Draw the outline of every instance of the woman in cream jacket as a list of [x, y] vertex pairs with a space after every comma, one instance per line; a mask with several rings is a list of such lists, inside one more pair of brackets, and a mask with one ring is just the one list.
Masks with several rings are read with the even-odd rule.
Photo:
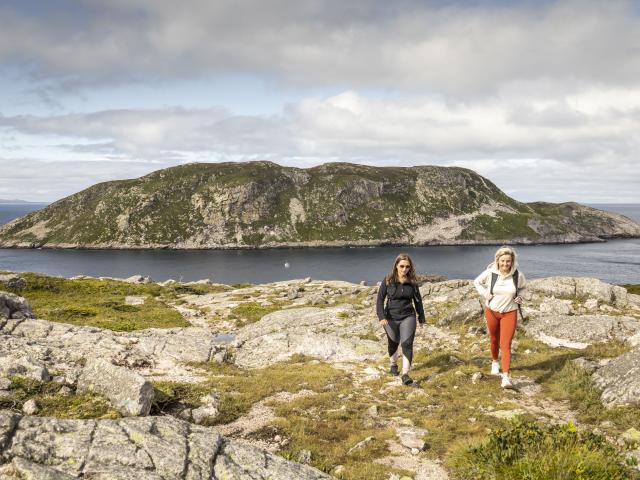
[[[503, 388], [512, 388], [512, 383], [509, 375], [511, 359], [511, 345], [517, 324], [517, 314], [519, 306], [522, 302], [520, 292], [525, 286], [525, 276], [517, 270], [517, 256], [515, 251], [512, 247], [503, 246], [496, 251], [494, 261], [474, 281], [474, 285], [479, 294], [486, 300], [484, 309], [487, 326], [490, 336], [490, 347], [492, 359], [491, 374], [496, 375], [500, 374], [500, 365], [502, 369], [502, 380], [501, 384]], [[500, 351], [502, 355], [500, 364], [498, 360]], [[513, 279], [517, 271], [517, 280]], [[492, 277], [495, 283], [492, 287]]]

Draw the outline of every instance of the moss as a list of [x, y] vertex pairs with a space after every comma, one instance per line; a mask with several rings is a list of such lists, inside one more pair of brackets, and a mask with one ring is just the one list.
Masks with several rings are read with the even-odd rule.
[[263, 306], [255, 302], [245, 302], [231, 309], [231, 314], [234, 316], [239, 317], [241, 321], [239, 322], [238, 327], [257, 322], [264, 316], [269, 313], [280, 310], [285, 305], [291, 302], [277, 302], [271, 305]]
[[[20, 274], [28, 282], [24, 288], [12, 290], [16, 293], [27, 298], [36, 316], [50, 321], [99, 327], [116, 331], [129, 331], [148, 328], [162, 328], [185, 327], [190, 325], [180, 314], [161, 299], [162, 294], [170, 296], [170, 292], [155, 284], [137, 285], [119, 281], [90, 279], [73, 280], [30, 273]], [[126, 295], [143, 296], [148, 297], [143, 305], [130, 306], [123, 303]]]
[[628, 293], [639, 295], [640, 295], [640, 284], [626, 284], [621, 286], [625, 287], [627, 289]]
[[121, 417], [120, 413], [112, 408], [108, 400], [98, 394], [88, 393], [78, 395], [72, 394], [60, 394], [61, 385], [53, 382], [39, 382], [32, 379], [17, 376], [11, 378], [11, 384], [9, 388], [9, 395], [5, 397], [0, 397], [0, 408], [6, 408], [20, 410], [26, 401], [34, 400], [38, 406], [37, 416], [52, 417], [67, 419], [82, 419], [97, 418], [104, 419]]

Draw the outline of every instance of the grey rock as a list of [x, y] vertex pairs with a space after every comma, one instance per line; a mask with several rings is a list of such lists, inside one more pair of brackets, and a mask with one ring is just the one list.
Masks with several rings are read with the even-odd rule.
[[256, 368], [287, 360], [294, 354], [306, 355], [330, 362], [357, 362], [376, 359], [385, 351], [379, 341], [363, 340], [359, 337], [369, 334], [370, 317], [354, 318], [349, 315], [355, 310], [351, 304], [325, 308], [292, 308], [271, 313], [263, 317], [260, 321], [244, 327], [237, 335], [239, 346], [235, 354], [235, 364], [245, 368]]
[[594, 298], [589, 298], [591, 299], [586, 300], [583, 305], [586, 310], [590, 312], [597, 312], [599, 304], [598, 305], [598, 300]]
[[14, 274], [5, 274], [0, 276], [0, 288], [20, 289], [26, 286], [27, 282], [24, 278]]
[[484, 376], [482, 372], [476, 372], [472, 374], [471, 379], [472, 383], [475, 384], [477, 383], [484, 378]]
[[143, 305], [145, 302], [145, 298], [142, 296], [126, 296], [124, 302], [125, 305]]
[[33, 399], [29, 399], [31, 400], [28, 400], [24, 403], [22, 408], [22, 412], [27, 415], [33, 415], [37, 413], [39, 409], [37, 404], [35, 400]]
[[593, 298], [601, 302], [610, 303], [614, 300], [612, 285], [603, 282], [594, 278], [576, 278], [576, 297], [583, 299]]
[[282, 458], [263, 452], [252, 446], [224, 441], [217, 458], [214, 470], [216, 478], [223, 478], [227, 480], [290, 480], [330, 480], [331, 477], [310, 466], [293, 463]]
[[472, 335], [476, 335], [478, 336], [487, 334], [487, 330], [485, 326], [481, 325], [473, 325], [475, 326], [470, 326], [468, 330], [468, 334]]
[[0, 378], [0, 390], [8, 390], [11, 384], [11, 380], [7, 378]]
[[9, 464], [0, 467], [0, 478], [7, 480], [72, 480], [77, 478], [50, 467], [34, 463], [19, 457], [15, 457]]
[[4, 354], [0, 351], [0, 375], [5, 377], [16, 376], [20, 376], [29, 378], [43, 382], [49, 381], [50, 375], [46, 366], [30, 357], [25, 355], [17, 357], [10, 354]]
[[133, 332], [115, 332], [92, 327], [73, 326], [36, 319], [16, 320], [0, 321], [0, 334], [3, 340], [0, 344], [0, 372], [5, 361], [4, 357], [15, 358], [15, 352], [23, 352], [37, 365], [61, 372], [70, 384], [75, 382], [81, 370], [80, 366], [86, 359], [103, 358], [121, 366], [138, 370], [142, 373], [159, 377], [169, 377], [174, 380], [195, 381], [193, 370], [186, 366], [191, 362], [209, 362], [212, 356], [225, 349], [210, 331], [200, 328], [151, 329]]
[[599, 363], [594, 361], [589, 360], [583, 357], [582, 357], [572, 360], [572, 363], [579, 368], [584, 370], [590, 374], [596, 371], [600, 367]]
[[310, 301], [311, 305], [317, 305], [328, 304], [328, 301], [324, 298], [321, 296], [318, 295], [310, 297]]
[[211, 392], [211, 393], [200, 398], [201, 406], [192, 410], [191, 415], [195, 423], [200, 425], [203, 424], [210, 424], [219, 416], [220, 396], [215, 392]]
[[34, 316], [28, 301], [24, 298], [8, 292], [0, 292], [0, 317], [21, 319], [22, 318], [33, 318]]
[[573, 313], [572, 302], [571, 300], [567, 300], [557, 299], [553, 297], [546, 298], [541, 304], [539, 308], [540, 312], [547, 314], [560, 315], [569, 315]]
[[217, 407], [208, 405], [204, 405], [191, 410], [191, 416], [194, 422], [199, 425], [204, 425], [211, 424], [219, 415], [219, 411]]
[[308, 464], [310, 463], [312, 459], [312, 455], [310, 451], [305, 449], [298, 451], [297, 461], [300, 463], [304, 464]]
[[640, 320], [629, 316], [585, 315], [579, 316], [557, 315], [551, 315], [543, 317], [539, 316], [529, 320], [524, 326], [526, 333], [550, 345], [549, 337], [558, 339], [586, 344], [608, 341], [614, 339], [624, 341], [629, 337], [640, 332]]
[[366, 447], [375, 440], [375, 437], [371, 436], [369, 436], [364, 439], [356, 444], [347, 451], [347, 455], [348, 455], [358, 450], [360, 450]]
[[125, 282], [137, 284], [146, 284], [153, 283], [153, 278], [152, 280], [150, 276], [145, 277], [141, 275], [137, 274], [132, 276], [125, 279], [124, 280]]
[[636, 348], [612, 360], [595, 372], [593, 376], [595, 385], [602, 390], [601, 398], [604, 405], [608, 407], [627, 405], [640, 405], [640, 348]]
[[78, 380], [77, 392], [96, 392], [106, 397], [122, 414], [130, 416], [143, 416], [149, 414], [153, 398], [153, 385], [138, 374], [126, 368], [117, 366], [105, 360], [99, 359], [93, 359], [88, 361]]
[[421, 428], [410, 426], [396, 427], [396, 434], [402, 445], [407, 448], [411, 449], [415, 448], [421, 451], [426, 448], [426, 442], [421, 438], [428, 434], [427, 430]]
[[545, 278], [532, 280], [527, 283], [527, 291], [530, 293], [536, 293], [541, 295], [544, 297], [553, 297], [572, 298], [576, 296], [576, 279], [572, 277], [549, 277]]
[[438, 323], [439, 326], [451, 324], [465, 324], [473, 322], [477, 322], [482, 319], [483, 311], [482, 305], [479, 299], [474, 296], [474, 297], [464, 300], [455, 307], [447, 312], [443, 318]]
[[[210, 428], [196, 426], [172, 417], [133, 417], [115, 420], [62, 420], [53, 418], [25, 417], [0, 411], [0, 445], [4, 450], [4, 460], [13, 466], [20, 462], [27, 478], [66, 480], [70, 478], [86, 478], [106, 480], [152, 480], [172, 479], [207, 480], [212, 478], [265, 480], [270, 479], [283, 479], [318, 480], [332, 478], [311, 467], [297, 464], [253, 447], [226, 440]], [[8, 471], [6, 464], [2, 469]]]
[[299, 293], [298, 289], [294, 287], [287, 292], [287, 298], [291, 300], [295, 299], [299, 297]]

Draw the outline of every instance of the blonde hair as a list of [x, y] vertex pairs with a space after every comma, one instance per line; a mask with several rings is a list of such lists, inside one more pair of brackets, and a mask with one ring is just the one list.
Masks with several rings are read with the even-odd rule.
[[395, 260], [391, 271], [386, 277], [386, 284], [395, 283], [399, 282], [397, 270], [397, 265], [401, 260], [405, 260], [409, 262], [410, 266], [409, 270], [406, 274], [407, 278], [411, 284], [415, 285], [418, 283], [413, 262], [408, 254], [401, 253], [397, 256]]
[[516, 253], [514, 249], [512, 247], [506, 246], [502, 246], [496, 251], [494, 259], [496, 266], [498, 263], [498, 261], [501, 256], [505, 255], [509, 255], [511, 256], [512, 264], [515, 264], [516, 257]]

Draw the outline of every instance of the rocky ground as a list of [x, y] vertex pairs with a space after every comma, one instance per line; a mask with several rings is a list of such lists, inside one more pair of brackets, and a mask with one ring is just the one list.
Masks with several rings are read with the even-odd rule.
[[[524, 293], [526, 322], [521, 322], [514, 345], [513, 372], [515, 390], [501, 390], [498, 378], [488, 375], [488, 341], [483, 324], [481, 304], [470, 281], [455, 280], [423, 284], [422, 289], [428, 321], [417, 333], [412, 388], [387, 373], [386, 342], [375, 317], [376, 286], [309, 279], [258, 285], [205, 289], [173, 298], [172, 305], [193, 326], [125, 332], [48, 321], [34, 314], [27, 298], [0, 292], [0, 478], [87, 479], [271, 478], [428, 479], [459, 478], [449, 459], [462, 443], [477, 440], [514, 417], [527, 417], [544, 424], [574, 423], [579, 430], [601, 433], [627, 457], [640, 459], [640, 298], [623, 288], [587, 278], [554, 277], [530, 281]], [[16, 290], [19, 276], [0, 277], [7, 290]], [[149, 301], [143, 296], [127, 295], [122, 304], [133, 305]]]

